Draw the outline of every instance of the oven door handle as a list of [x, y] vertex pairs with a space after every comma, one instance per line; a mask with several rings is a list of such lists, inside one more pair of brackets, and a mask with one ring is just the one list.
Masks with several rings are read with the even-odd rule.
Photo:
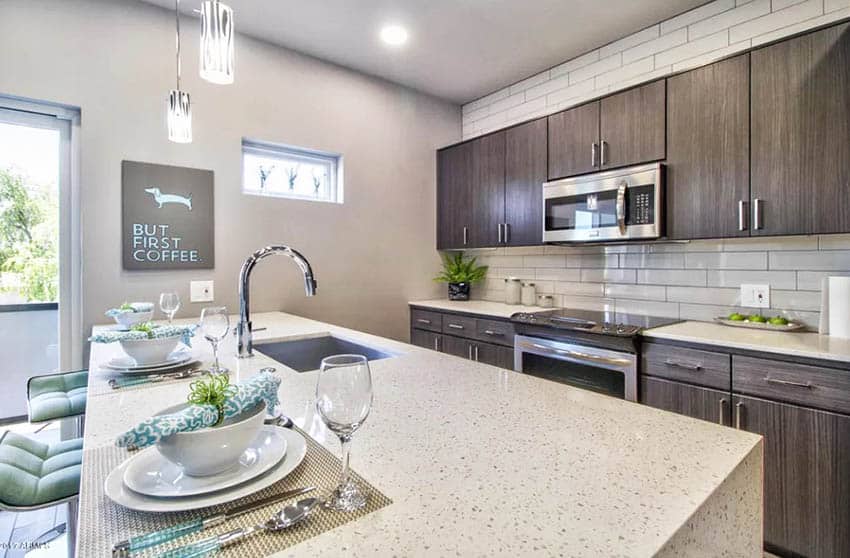
[[616, 216], [620, 234], [625, 236], [626, 232], [626, 192], [628, 185], [626, 181], [622, 180], [618, 186], [616, 201]]
[[536, 343], [531, 343], [532, 347], [544, 353], [566, 357], [595, 364], [603, 364], [620, 367], [630, 365], [631, 361], [627, 359], [621, 359], [594, 355], [577, 351], [557, 349]]

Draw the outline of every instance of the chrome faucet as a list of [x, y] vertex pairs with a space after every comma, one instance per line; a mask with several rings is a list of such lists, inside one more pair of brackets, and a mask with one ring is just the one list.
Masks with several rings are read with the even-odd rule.
[[287, 246], [281, 245], [271, 245], [256, 251], [245, 261], [241, 268], [239, 282], [240, 318], [237, 328], [238, 346], [238, 358], [245, 358], [253, 356], [252, 324], [250, 320], [249, 303], [249, 292], [251, 272], [259, 261], [268, 256], [275, 254], [280, 254], [288, 256], [298, 265], [304, 276], [306, 295], [314, 297], [317, 287], [310, 264], [299, 252]]

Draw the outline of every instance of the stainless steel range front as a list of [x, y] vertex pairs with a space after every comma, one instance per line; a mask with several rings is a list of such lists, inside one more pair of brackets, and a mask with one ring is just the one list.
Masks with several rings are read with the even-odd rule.
[[663, 166], [659, 163], [627, 168], [548, 182], [543, 185], [544, 242], [584, 242], [659, 238], [663, 233]]

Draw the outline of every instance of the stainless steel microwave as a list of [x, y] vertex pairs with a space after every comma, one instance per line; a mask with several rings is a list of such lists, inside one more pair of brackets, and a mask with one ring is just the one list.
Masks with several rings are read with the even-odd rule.
[[643, 165], [553, 181], [543, 184], [543, 242], [588, 242], [660, 238], [663, 234], [663, 217], [664, 168], [661, 163]]

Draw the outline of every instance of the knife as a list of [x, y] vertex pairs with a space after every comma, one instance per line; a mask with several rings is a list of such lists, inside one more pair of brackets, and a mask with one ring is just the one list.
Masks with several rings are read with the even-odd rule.
[[154, 383], [165, 380], [184, 379], [205, 371], [199, 368], [198, 369], [186, 370], [179, 372], [146, 375], [142, 376], [135, 376], [127, 378], [113, 378], [108, 381], [109, 385], [113, 390], [116, 389], [149, 383]]
[[112, 550], [112, 558], [126, 558], [132, 553], [171, 541], [180, 537], [212, 528], [232, 519], [251, 512], [263, 507], [315, 490], [316, 486], [310, 486], [295, 489], [237, 506], [225, 512], [203, 518], [199, 518], [157, 531], [133, 537], [114, 544]]

